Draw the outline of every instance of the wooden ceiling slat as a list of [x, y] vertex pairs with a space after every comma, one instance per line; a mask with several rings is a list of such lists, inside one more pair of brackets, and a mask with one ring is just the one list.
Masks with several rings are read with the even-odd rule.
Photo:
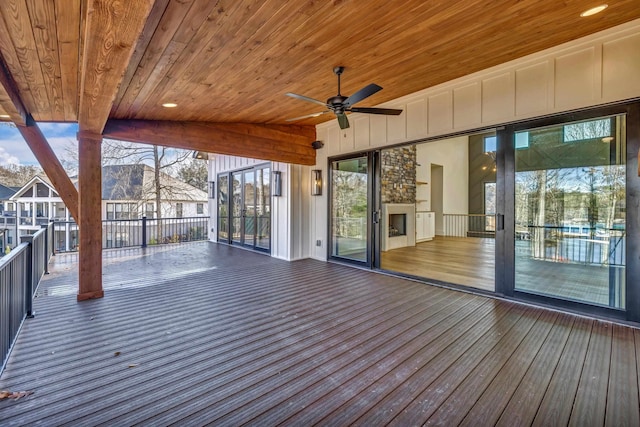
[[[640, 18], [639, 0], [618, 0], [601, 14], [585, 19], [578, 14], [592, 5], [590, 0], [530, 0], [481, 2], [477, 0], [372, 0], [365, 2], [348, 1], [270, 0], [155, 0], [131, 55], [119, 55], [101, 65], [122, 70], [120, 78], [105, 78], [117, 91], [92, 86], [91, 90], [105, 98], [97, 102], [104, 107], [114, 98], [107, 117], [184, 121], [284, 123], [285, 119], [319, 111], [315, 105], [284, 97], [284, 92], [294, 92], [323, 100], [336, 94], [336, 80], [331, 71], [336, 64], [347, 67], [341, 84], [346, 96], [374, 81], [385, 89], [366, 100], [361, 106], [372, 106], [635, 19]], [[95, 59], [102, 54], [101, 40], [114, 44], [116, 52], [129, 45], [130, 28], [119, 25], [131, 18], [127, 15], [117, 15], [112, 24], [115, 32], [100, 32], [84, 24], [88, 4], [100, 8], [108, 0], [3, 0], [0, 10], [0, 51], [27, 111], [38, 121], [56, 120], [73, 121], [80, 111], [78, 98], [86, 86], [78, 76], [95, 75]], [[160, 104], [169, 100], [179, 104], [179, 109], [163, 109]], [[301, 121], [308, 124], [331, 120], [331, 115]], [[140, 1], [118, 1], [123, 8], [136, 8]], [[82, 55], [98, 55], [88, 60]]]
[[[13, 123], [22, 125], [26, 123], [28, 113], [26, 111], [22, 103], [18, 97], [18, 92], [15, 88], [15, 85], [3, 65], [0, 62], [0, 106], [3, 114], [9, 115], [10, 119]], [[4, 117], [1, 121], [5, 121]]]
[[84, 48], [84, 71], [80, 94], [79, 127], [81, 131], [101, 134], [109, 114], [121, 80], [135, 47], [135, 43], [143, 28], [147, 17], [153, 5], [154, 0], [141, 0], [133, 2], [124, 2], [117, 0], [94, 0], [93, 7], [88, 10], [87, 27], [87, 35]]
[[[135, 101], [139, 97], [144, 98], [146, 93], [142, 91], [151, 77], [159, 73], [154, 73], [160, 61], [164, 60], [167, 63], [172, 63], [176, 60], [167, 59], [175, 56], [176, 47], [174, 44], [173, 49], [168, 49], [169, 44], [188, 12], [193, 3], [193, 0], [184, 0], [180, 1], [170, 1], [165, 10], [151, 39], [150, 44], [158, 47], [155, 49], [147, 49], [140, 61], [138, 65], [137, 70], [130, 83], [128, 89], [119, 103], [119, 107], [126, 111], [130, 116], [137, 106]], [[185, 47], [183, 46], [177, 48], [180, 49]]]
[[7, 27], [5, 26], [1, 14], [0, 16], [0, 52], [7, 71], [11, 76], [18, 90], [22, 102], [25, 108], [29, 111], [36, 111], [35, 102], [31, 94], [30, 89], [23, 74], [20, 62], [12, 42]]
[[310, 146], [315, 136], [314, 127], [290, 126], [288, 132], [284, 132], [284, 126], [271, 127], [270, 125], [193, 122], [151, 121], [137, 120], [109, 120], [105, 126], [103, 137], [108, 138], [182, 148], [192, 150], [254, 158], [275, 161], [307, 165], [315, 165], [315, 150]]
[[[176, 79], [186, 79], [190, 81], [193, 74], [201, 67], [206, 65], [206, 59], [218, 56], [221, 50], [233, 37], [233, 33], [226, 32], [227, 27], [240, 28], [251, 15], [255, 4], [261, 4], [261, 0], [255, 0], [240, 2], [233, 0], [221, 0], [215, 10], [208, 17], [204, 26], [203, 24], [191, 41], [190, 46], [184, 50], [168, 71], [166, 77], [153, 89], [152, 94], [163, 93], [162, 99], [171, 99], [184, 93], [179, 94], [168, 92], [168, 88], [172, 87]], [[157, 117], [162, 118], [162, 111], [158, 105], [162, 103], [156, 98], [149, 97], [144, 100], [144, 104], [136, 113], [135, 118], [148, 118], [144, 112], [148, 110], [160, 111]], [[126, 117], [120, 108], [114, 118]], [[201, 86], [202, 90], [207, 90], [208, 86]]]
[[[258, 13], [263, 9], [258, 10], [251, 19], [252, 25], [243, 26], [240, 33], [235, 36], [230, 42], [224, 45], [224, 51], [230, 51], [234, 54], [221, 54], [213, 61], [215, 68], [200, 69], [198, 74], [194, 75], [191, 81], [180, 80], [170, 89], [176, 93], [186, 93], [191, 105], [201, 103], [203, 93], [200, 89], [201, 86], [215, 86], [218, 82], [222, 82], [232, 90], [236, 89], [235, 93], [230, 93], [229, 99], [223, 104], [225, 109], [247, 113], [257, 105], [265, 105], [261, 102], [252, 102], [242, 107], [232, 102], [241, 100], [243, 96], [252, 97], [258, 96], [263, 91], [253, 83], [258, 82], [262, 86], [276, 81], [287, 74], [284, 62], [280, 65], [281, 53], [269, 51], [269, 45], [278, 45], [281, 40], [291, 41], [291, 35], [282, 29], [278, 22], [287, 22], [287, 28], [307, 28], [310, 33], [314, 31], [315, 25], [323, 25], [321, 18], [328, 7], [332, 7], [330, 2], [311, 2], [301, 6], [286, 2], [286, 7], [278, 8], [266, 22]], [[259, 67], [259, 73], [239, 73], [235, 70], [241, 70], [245, 68], [242, 63], [245, 58], [257, 51], [263, 51], [264, 67]], [[277, 70], [274, 78], [270, 79], [263, 74], [269, 70]], [[255, 121], [262, 122], [262, 118], [251, 111]], [[201, 83], [197, 86], [192, 84], [193, 81]], [[258, 101], [266, 100], [259, 97]], [[207, 120], [203, 115], [202, 119]]]
[[[219, 13], [225, 9], [218, 3], [197, 2], [189, 11], [182, 21], [172, 39], [168, 44], [165, 54], [155, 65], [144, 85], [139, 92], [138, 97], [129, 108], [128, 116], [137, 117], [137, 112], [141, 110], [147, 99], [154, 94], [158, 85], [162, 80], [171, 78], [168, 74], [176, 62], [184, 53], [189, 44], [193, 39], [198, 37], [198, 31], [203, 28], [205, 23], [212, 14]], [[160, 101], [172, 102], [170, 94]], [[157, 104], [155, 107], [159, 108]]]
[[[57, 22], [54, 4], [53, 2], [43, 2], [39, 0], [27, 0], [27, 6], [31, 22], [35, 44], [51, 110], [51, 117], [52, 121], [63, 121], [66, 119], [65, 114], [62, 85], [60, 64], [61, 60], [58, 47]], [[78, 63], [76, 58], [64, 58]]]
[[[34, 108], [38, 113], [33, 115], [37, 119], [41, 116], [50, 119], [53, 115], [51, 104], [47, 92], [35, 41], [32, 30], [32, 23], [29, 18], [28, 8], [25, 0], [3, 0], [3, 4], [0, 10], [5, 24], [8, 30], [22, 70], [22, 74], [28, 87], [34, 102]], [[14, 76], [15, 80], [19, 76]]]
[[77, 12], [82, 9], [80, 0], [65, 0], [67, 1], [55, 3], [56, 22], [60, 23], [57, 27], [58, 46], [60, 62], [62, 92], [64, 115], [64, 121], [76, 121], [78, 109], [78, 77], [80, 48], [79, 44], [81, 27], [80, 14]]
[[139, 38], [133, 54], [130, 60], [121, 84], [112, 109], [112, 116], [115, 116], [120, 103], [125, 93], [128, 89], [130, 85], [134, 75], [137, 70], [151, 40], [156, 28], [162, 17], [169, 0], [156, 0], [156, 1], [147, 19], [143, 30]]

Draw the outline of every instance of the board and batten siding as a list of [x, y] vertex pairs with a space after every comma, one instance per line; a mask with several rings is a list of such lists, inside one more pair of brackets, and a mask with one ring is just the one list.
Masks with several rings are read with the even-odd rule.
[[[353, 114], [349, 116], [351, 128], [340, 130], [335, 119], [317, 126], [317, 139], [324, 142], [324, 147], [317, 151], [316, 165], [307, 169], [323, 169], [323, 195], [310, 198], [310, 257], [323, 260], [327, 258], [326, 242], [328, 234], [327, 166], [329, 157], [374, 149], [395, 144], [489, 128], [513, 122], [611, 103], [640, 98], [640, 19], [610, 29], [414, 93], [378, 106], [403, 109], [400, 116], [388, 116]], [[320, 239], [321, 247], [315, 244]]]
[[[271, 171], [280, 171], [282, 182], [282, 196], [271, 196], [272, 207], [271, 224], [271, 256], [282, 259], [291, 261], [299, 259], [309, 258], [309, 237], [310, 237], [308, 220], [310, 216], [308, 195], [304, 193], [303, 188], [310, 188], [308, 169], [304, 166], [223, 155], [215, 155], [209, 162], [209, 179], [216, 182], [216, 193], [219, 185], [217, 177], [219, 173], [229, 172], [248, 168], [259, 165], [270, 164]], [[210, 241], [217, 241], [217, 193], [216, 198], [210, 200]]]

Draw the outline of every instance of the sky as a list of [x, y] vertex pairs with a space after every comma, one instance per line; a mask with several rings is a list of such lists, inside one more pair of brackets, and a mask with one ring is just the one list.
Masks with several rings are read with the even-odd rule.
[[[5, 124], [0, 124], [0, 166], [7, 166], [12, 164], [21, 165], [39, 165], [26, 142], [16, 128]], [[76, 139], [76, 135], [78, 128], [76, 123], [38, 123], [38, 125], [47, 139], [51, 147], [60, 160], [67, 157], [65, 147], [77, 145]]]

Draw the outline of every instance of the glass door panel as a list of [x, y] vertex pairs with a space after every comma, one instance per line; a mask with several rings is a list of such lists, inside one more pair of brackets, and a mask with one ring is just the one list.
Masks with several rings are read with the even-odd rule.
[[625, 309], [626, 193], [626, 151], [625, 116], [620, 115], [516, 132], [514, 136], [515, 160], [515, 290], [567, 300], [620, 309]]
[[363, 156], [344, 160], [332, 161], [331, 167], [331, 256], [363, 263], [369, 263], [369, 226], [368, 222], [369, 214], [368, 196], [369, 192], [369, 165], [367, 156]]
[[232, 194], [231, 219], [231, 238], [232, 242], [240, 244], [242, 235], [243, 202], [242, 191], [242, 172], [235, 172], [231, 174], [232, 182], [231, 190]]
[[406, 275], [491, 291], [495, 291], [496, 227], [497, 200], [496, 179], [498, 173], [497, 158], [497, 138], [494, 130], [480, 133], [464, 135], [381, 150], [379, 188], [381, 204], [379, 268]]
[[256, 195], [255, 188], [255, 172], [251, 170], [244, 172], [243, 195], [243, 203], [244, 203], [242, 211], [243, 223], [244, 226], [242, 243], [249, 246], [255, 246], [255, 228], [256, 212], [255, 199]]
[[256, 211], [257, 217], [256, 240], [256, 247], [267, 250], [270, 250], [270, 229], [271, 215], [270, 168], [262, 168], [256, 170]]
[[218, 175], [218, 240], [220, 241], [229, 242], [229, 174]]

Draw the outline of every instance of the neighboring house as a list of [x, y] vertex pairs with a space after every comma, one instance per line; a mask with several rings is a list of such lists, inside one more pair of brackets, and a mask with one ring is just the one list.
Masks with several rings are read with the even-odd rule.
[[[158, 218], [155, 184], [155, 170], [149, 166], [142, 164], [134, 165], [112, 165], [103, 167], [102, 200], [102, 219], [136, 219], [145, 216], [150, 219]], [[159, 176], [160, 180], [160, 210], [162, 218], [176, 218], [200, 216], [208, 216], [208, 193], [161, 172]]]
[[[78, 228], [61, 198], [45, 175], [36, 175], [22, 187], [16, 190], [0, 185], [0, 232], [0, 243], [12, 248], [20, 244], [16, 236], [32, 234], [51, 221], [56, 222], [55, 233], [56, 250], [67, 251], [76, 249], [78, 244]], [[104, 166], [103, 171], [103, 183], [102, 220], [113, 220], [138, 219], [144, 216], [151, 219], [158, 217], [157, 212], [154, 187], [154, 169], [145, 165], [123, 165], [119, 166]], [[160, 207], [163, 218], [208, 217], [207, 193], [162, 173], [160, 179], [162, 189]]]
[[[5, 202], [8, 202], [11, 197], [16, 193], [17, 189], [5, 186], [0, 183], [0, 216], [0, 241], [0, 249], [2, 252], [0, 256], [4, 253], [5, 248], [9, 245], [13, 243], [16, 233], [16, 217], [4, 217], [5, 209]], [[8, 204], [7, 209], [7, 215], [10, 215], [14, 209], [12, 204]]]

